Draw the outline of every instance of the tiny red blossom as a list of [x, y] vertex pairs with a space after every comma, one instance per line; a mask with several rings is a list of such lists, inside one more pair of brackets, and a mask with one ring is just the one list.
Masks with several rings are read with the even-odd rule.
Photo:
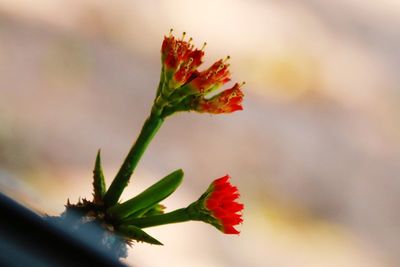
[[213, 217], [217, 220], [222, 231], [227, 234], [239, 234], [240, 232], [234, 228], [234, 226], [240, 224], [243, 220], [240, 212], [244, 209], [244, 205], [235, 201], [239, 196], [238, 188], [229, 183], [229, 179], [230, 177], [227, 175], [218, 179], [217, 179], [210, 185], [211, 191], [205, 201], [205, 206], [211, 213]]
[[213, 64], [213, 65], [206, 70], [195, 74], [192, 80], [190, 81], [189, 86], [195, 90], [203, 94], [208, 92], [215, 88], [219, 88], [230, 80], [229, 64], [227, 64], [221, 59]]
[[197, 111], [217, 114], [222, 113], [229, 113], [244, 109], [241, 104], [243, 100], [244, 93], [240, 90], [240, 86], [237, 82], [232, 88], [224, 91], [210, 99], [200, 99], [200, 100], [196, 108]]

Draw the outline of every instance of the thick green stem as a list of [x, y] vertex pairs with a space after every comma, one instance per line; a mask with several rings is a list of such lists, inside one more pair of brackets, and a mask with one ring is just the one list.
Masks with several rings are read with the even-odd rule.
[[139, 136], [129, 152], [119, 171], [113, 181], [104, 197], [104, 202], [107, 207], [111, 207], [117, 203], [124, 189], [128, 184], [130, 178], [134, 170], [148, 145], [162, 124], [164, 119], [156, 115], [151, 114], [144, 124]]
[[135, 225], [137, 227], [143, 228], [161, 225], [175, 223], [184, 222], [192, 220], [186, 208], [182, 208], [171, 212], [159, 215], [152, 216], [128, 220], [124, 222], [131, 225]]

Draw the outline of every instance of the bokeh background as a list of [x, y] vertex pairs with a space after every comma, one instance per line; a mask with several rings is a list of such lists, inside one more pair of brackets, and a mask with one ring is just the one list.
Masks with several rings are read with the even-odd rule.
[[169, 266], [336, 267], [362, 267], [399, 266], [400, 258], [400, 74], [400, 2], [395, 0], [368, 1], [352, 0], [283, 0], [123, 1], [78, 0], [0, 0], [0, 190], [37, 211], [55, 215], [61, 213], [66, 200], [77, 201], [79, 197], [91, 197], [91, 173], [97, 148], [102, 148], [104, 167], [108, 182], [112, 179], [148, 114], [158, 81], [160, 66], [160, 46], [164, 35], [173, 27], [177, 35], [186, 30], [198, 46], [207, 41], [205, 66], [229, 53], [234, 81], [246, 81], [244, 111], [222, 116], [182, 113], [168, 119], [145, 154], [123, 198], [128, 198], [173, 170], [182, 167], [186, 174], [184, 184], [165, 203], [170, 210], [186, 205], [199, 196], [213, 179], [229, 173], [241, 191], [246, 208], [240, 236], [226, 236], [207, 225], [195, 222], [148, 229], [166, 246], [158, 247], [140, 243], [133, 246], [126, 261], [133, 266]]

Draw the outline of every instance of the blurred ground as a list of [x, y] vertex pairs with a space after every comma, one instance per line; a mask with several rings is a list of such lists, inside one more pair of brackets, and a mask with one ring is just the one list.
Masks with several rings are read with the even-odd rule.
[[269, 266], [273, 267], [332, 266], [396, 266], [400, 259], [400, 196], [400, 121], [399, 112], [400, 92], [398, 71], [400, 66], [400, 4], [395, 1], [320, 1], [316, 0], [288, 1], [177, 1], [48, 1], [0, 0], [0, 189], [35, 209], [52, 214], [60, 213], [67, 198], [90, 197], [91, 171], [97, 149], [102, 148], [104, 167], [110, 182], [148, 113], [159, 78], [159, 50], [163, 35], [173, 26], [176, 32], [187, 31], [198, 46], [207, 41], [205, 66], [229, 53], [232, 57], [233, 81], [246, 81], [245, 110], [231, 115], [215, 116], [196, 114], [180, 114], [168, 119], [146, 153], [128, 190], [126, 197], [180, 166], [185, 170], [186, 178], [182, 188], [166, 202], [171, 209], [185, 205], [198, 197], [214, 178], [229, 173], [242, 192], [242, 201], [246, 204], [245, 219], [240, 237], [225, 236], [206, 225], [191, 223], [151, 229], [152, 233], [167, 245], [162, 248], [140, 244], [134, 246], [127, 261], [136, 266], [194, 266]]

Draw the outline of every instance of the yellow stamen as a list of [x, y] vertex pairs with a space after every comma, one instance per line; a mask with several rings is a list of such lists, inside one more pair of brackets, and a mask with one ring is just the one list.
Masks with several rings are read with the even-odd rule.
[[216, 71], [217, 72], [218, 72], [224, 68], [225, 64], [223, 63], [221, 63], [218, 67]]
[[181, 44], [178, 42], [177, 44], [176, 42], [176, 46], [174, 48], [174, 53], [176, 54]]
[[227, 62], [230, 58], [230, 55], [227, 55], [223, 61], [223, 63]]
[[204, 41], [202, 48], [199, 50], [204, 50], [205, 46], [206, 48], [207, 43], [205, 42]]

